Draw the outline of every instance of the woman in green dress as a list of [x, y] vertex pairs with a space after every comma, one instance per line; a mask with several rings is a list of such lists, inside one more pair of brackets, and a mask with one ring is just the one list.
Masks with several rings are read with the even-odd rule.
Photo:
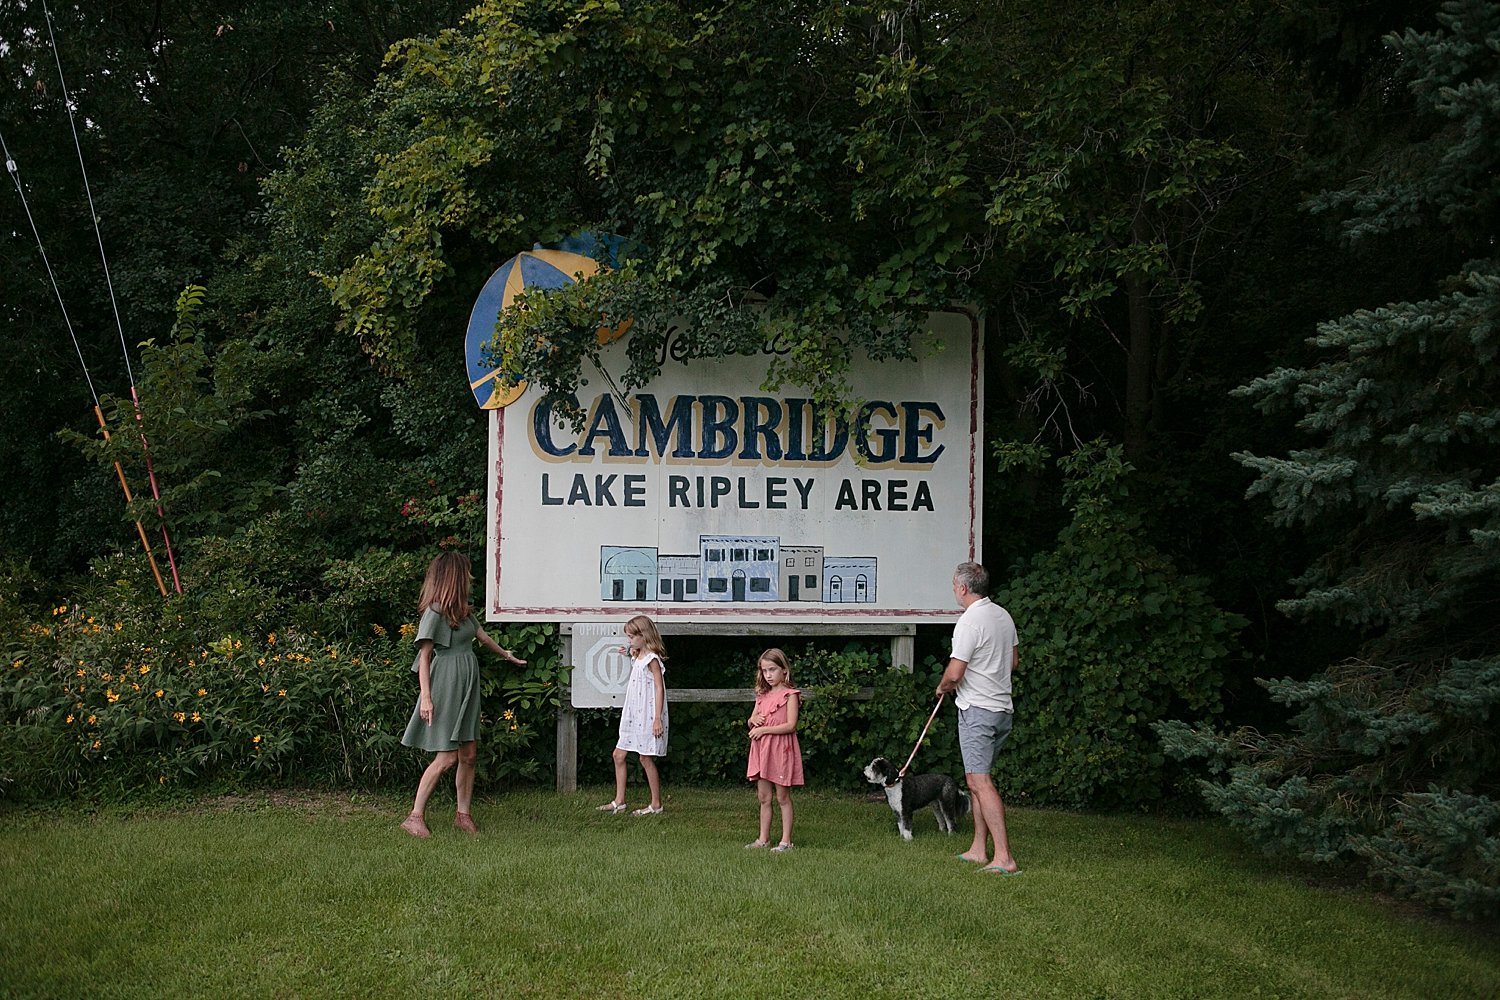
[[479, 663], [473, 648], [474, 640], [515, 665], [527, 662], [500, 647], [474, 619], [470, 598], [472, 575], [468, 558], [451, 550], [434, 558], [427, 571], [418, 605], [420, 617], [416, 638], [417, 654], [412, 670], [419, 675], [420, 695], [402, 739], [402, 744], [435, 753], [421, 777], [412, 810], [400, 827], [413, 836], [426, 839], [431, 834], [425, 822], [425, 806], [439, 779], [448, 769], [457, 766], [455, 781], [457, 804], [454, 826], [470, 835], [478, 832], [470, 812], [475, 774], [480, 707]]

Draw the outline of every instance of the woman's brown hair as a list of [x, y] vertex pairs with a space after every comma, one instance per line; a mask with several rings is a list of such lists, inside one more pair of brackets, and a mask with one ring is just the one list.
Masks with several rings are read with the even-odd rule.
[[457, 627], [473, 613], [470, 598], [472, 576], [469, 559], [457, 551], [446, 551], [434, 558], [428, 568], [421, 591], [418, 604], [418, 617], [430, 607], [435, 608], [452, 627]]

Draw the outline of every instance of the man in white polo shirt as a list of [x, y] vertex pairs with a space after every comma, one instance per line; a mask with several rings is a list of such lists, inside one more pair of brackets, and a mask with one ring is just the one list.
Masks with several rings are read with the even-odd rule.
[[[990, 777], [994, 756], [1011, 732], [1013, 713], [1010, 678], [1018, 657], [1018, 634], [1009, 612], [989, 600], [990, 583], [987, 571], [977, 563], [968, 562], [958, 565], [953, 580], [954, 595], [964, 611], [954, 629], [951, 659], [936, 690], [939, 695], [954, 693], [958, 710], [960, 747], [971, 797], [975, 832], [972, 846], [959, 858], [984, 865], [983, 871], [1004, 875], [1019, 875], [1019, 868], [1009, 849], [1003, 802]], [[993, 857], [987, 852], [991, 838], [994, 846]]]

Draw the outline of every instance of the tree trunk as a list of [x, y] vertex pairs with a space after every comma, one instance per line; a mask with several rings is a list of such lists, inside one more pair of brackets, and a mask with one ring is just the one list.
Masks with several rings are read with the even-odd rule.
[[[1125, 276], [1125, 285], [1128, 298], [1128, 340], [1126, 370], [1125, 412], [1126, 426], [1124, 446], [1127, 456], [1133, 459], [1145, 453], [1150, 424], [1154, 381], [1155, 332], [1151, 304], [1151, 285], [1144, 274], [1133, 272]], [[1151, 235], [1142, 210], [1138, 211], [1132, 226], [1134, 239], [1137, 244], [1147, 241]]]

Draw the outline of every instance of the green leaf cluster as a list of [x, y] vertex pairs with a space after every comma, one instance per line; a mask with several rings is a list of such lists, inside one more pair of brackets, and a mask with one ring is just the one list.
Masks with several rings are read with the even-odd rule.
[[[119, 581], [86, 605], [58, 605], [5, 641], [5, 669], [0, 674], [0, 707], [6, 736], [0, 743], [0, 798], [34, 800], [74, 794], [100, 799], [192, 789], [297, 784], [371, 788], [406, 787], [425, 756], [399, 744], [417, 697], [409, 621], [394, 629], [368, 622], [361, 634], [334, 639], [296, 627], [266, 632], [216, 631], [202, 608], [187, 616], [170, 607], [153, 613], [129, 581]], [[528, 662], [524, 667], [484, 665], [479, 767], [489, 781], [535, 780], [543, 774], [561, 677], [555, 625], [528, 625], [496, 630], [496, 639]]]

